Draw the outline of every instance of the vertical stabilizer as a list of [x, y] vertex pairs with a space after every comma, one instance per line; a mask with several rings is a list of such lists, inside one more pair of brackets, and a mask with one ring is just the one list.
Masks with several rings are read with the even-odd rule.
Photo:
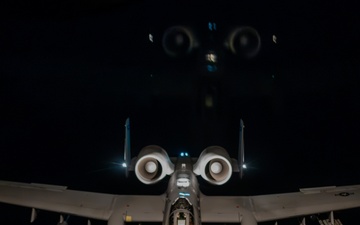
[[131, 161], [131, 156], [130, 139], [130, 119], [128, 118], [126, 119], [125, 128], [125, 132], [124, 149], [124, 162], [123, 166], [127, 168], [125, 168], [126, 173], [126, 177], [128, 177], [128, 172], [130, 167]]
[[240, 123], [239, 138], [239, 145], [238, 154], [239, 172], [240, 178], [242, 178], [244, 174], [244, 171], [246, 167], [245, 161], [244, 148], [244, 127], [245, 127], [242, 119], [240, 119]]

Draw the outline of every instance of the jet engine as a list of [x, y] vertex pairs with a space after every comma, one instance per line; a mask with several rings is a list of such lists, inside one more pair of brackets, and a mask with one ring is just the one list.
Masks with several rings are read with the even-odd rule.
[[162, 44], [165, 51], [169, 56], [176, 57], [180, 57], [184, 56], [188, 54], [198, 45], [195, 37], [193, 33], [189, 28], [182, 26], [174, 26], [169, 28], [168, 28], [163, 35]]
[[143, 148], [140, 152], [137, 159], [135, 166], [135, 172], [137, 177], [142, 183], [147, 184], [152, 184], [157, 182], [164, 178], [167, 175], [171, 175], [174, 171], [174, 166], [165, 150], [158, 146], [154, 145], [150, 145]]
[[211, 146], [203, 150], [193, 168], [194, 173], [203, 176], [201, 177], [210, 183], [217, 185], [221, 185], [227, 182], [230, 178], [232, 173], [232, 169], [231, 160], [226, 150], [219, 146]]
[[257, 55], [260, 49], [261, 43], [261, 41], [259, 33], [254, 28], [250, 27], [239, 27], [231, 31], [226, 43], [226, 46], [233, 54], [241, 56], [241, 57], [250, 59]]

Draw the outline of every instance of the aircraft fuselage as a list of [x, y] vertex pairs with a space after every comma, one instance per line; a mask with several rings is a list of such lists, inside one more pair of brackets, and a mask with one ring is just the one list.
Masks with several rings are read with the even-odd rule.
[[165, 205], [163, 225], [201, 225], [200, 210], [200, 192], [198, 182], [196, 176], [193, 172], [193, 163], [191, 157], [178, 157], [175, 165], [176, 167], [175, 172], [171, 176], [166, 194], [166, 201]]

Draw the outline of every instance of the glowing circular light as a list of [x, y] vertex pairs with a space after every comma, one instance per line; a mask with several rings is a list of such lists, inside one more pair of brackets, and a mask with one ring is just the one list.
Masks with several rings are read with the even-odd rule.
[[220, 173], [222, 171], [222, 167], [221, 163], [217, 162], [213, 162], [215, 163], [212, 163], [210, 168], [213, 173], [216, 174]]
[[149, 173], [154, 173], [156, 171], [157, 167], [156, 163], [152, 161], [150, 161], [146, 163], [145, 166], [145, 170]]

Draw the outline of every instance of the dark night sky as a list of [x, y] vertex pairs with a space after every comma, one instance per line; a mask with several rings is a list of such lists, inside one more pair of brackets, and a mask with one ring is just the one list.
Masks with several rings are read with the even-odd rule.
[[[210, 145], [224, 146], [233, 158], [237, 157], [239, 119], [243, 118], [245, 125], [245, 144], [246, 158], [250, 167], [241, 181], [235, 175], [230, 182], [220, 187], [208, 186], [200, 179], [203, 192], [208, 194], [247, 195], [297, 191], [301, 187], [358, 184], [360, 176], [358, 158], [360, 128], [360, 35], [359, 17], [354, 6], [337, 3], [288, 4], [272, 3], [209, 3], [202, 1], [180, 5], [168, 2], [117, 2], [108, 0], [100, 2], [35, 1], [31, 3], [17, 2], [2, 8], [0, 40], [0, 101], [1, 107], [0, 180], [66, 185], [73, 189], [121, 194], [160, 194], [165, 190], [166, 182], [146, 187], [138, 181], [133, 173], [128, 180], [114, 163], [121, 160], [123, 152], [124, 124], [126, 118], [131, 117], [132, 154], [136, 155], [147, 144], [161, 145], [172, 157], [185, 150], [196, 158], [204, 148]], [[175, 25], [185, 25], [192, 28], [201, 43], [208, 43], [211, 35], [215, 41], [211, 44], [205, 44], [184, 59], [171, 59], [163, 52], [160, 41], [165, 29]], [[224, 49], [222, 42], [230, 27], [248, 25], [258, 30], [262, 40], [262, 46], [258, 55], [252, 60], [237, 59]], [[205, 65], [200, 59], [209, 48], [217, 49], [222, 62], [218, 75], [204, 71]], [[30, 210], [0, 204], [3, 214], [18, 212], [13, 224], [24, 224], [29, 219]], [[210, 109], [203, 107], [203, 93], [208, 87], [215, 93], [216, 105]], [[214, 35], [207, 30], [208, 21], [216, 23], [218, 28]], [[277, 44], [272, 42], [272, 35], [277, 35]], [[153, 34], [154, 42], [149, 41], [149, 33]], [[49, 223], [41, 220], [35, 224]]]

